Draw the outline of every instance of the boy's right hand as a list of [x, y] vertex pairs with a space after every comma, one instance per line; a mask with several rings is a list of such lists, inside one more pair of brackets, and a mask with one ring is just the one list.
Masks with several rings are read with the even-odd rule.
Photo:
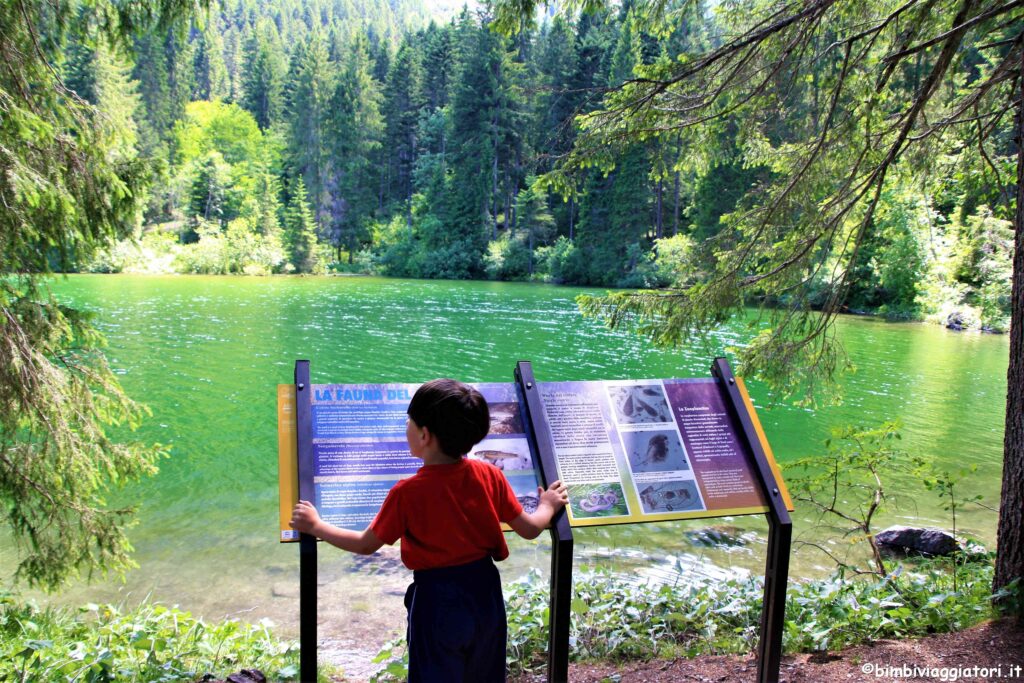
[[292, 516], [288, 526], [301, 533], [311, 534], [316, 526], [320, 523], [321, 519], [314, 505], [308, 501], [300, 500], [293, 509]]
[[568, 504], [568, 496], [566, 486], [559, 480], [555, 480], [546, 491], [542, 487], [538, 487], [539, 504], [548, 504], [556, 511], [564, 507]]

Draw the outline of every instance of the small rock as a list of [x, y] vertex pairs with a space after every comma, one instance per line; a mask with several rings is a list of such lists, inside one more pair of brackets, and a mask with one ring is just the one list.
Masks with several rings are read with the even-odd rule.
[[244, 669], [239, 672], [228, 676], [225, 683], [267, 683], [267, 679], [261, 671], [254, 669]]
[[263, 673], [256, 669], [244, 669], [236, 673], [230, 675], [222, 681], [218, 680], [213, 680], [214, 678], [211, 674], [207, 674], [200, 680], [212, 683], [267, 683], [267, 679]]
[[942, 529], [934, 528], [921, 528], [901, 526], [893, 526], [875, 534], [875, 539], [880, 547], [905, 552], [916, 552], [928, 555], [937, 556], [949, 555], [961, 549], [960, 545], [952, 535]]
[[272, 585], [271, 590], [272, 597], [285, 598], [299, 598], [299, 586], [296, 584], [285, 582], [277, 582]]

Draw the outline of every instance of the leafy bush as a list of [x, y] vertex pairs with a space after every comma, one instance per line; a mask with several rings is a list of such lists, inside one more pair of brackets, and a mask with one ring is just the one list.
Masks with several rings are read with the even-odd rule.
[[562, 235], [551, 245], [537, 248], [535, 253], [539, 272], [546, 274], [547, 280], [554, 283], [576, 284], [584, 281], [586, 276], [586, 266], [581, 252], [577, 249], [572, 241]]
[[511, 237], [506, 233], [489, 243], [484, 258], [484, 268], [489, 279], [506, 280], [517, 280], [524, 279], [528, 276], [529, 264], [529, 253], [528, 248], [521, 236]]
[[[600, 658], [616, 660], [751, 652], [757, 643], [764, 586], [760, 577], [715, 582], [660, 585], [639, 583], [635, 578], [600, 570], [576, 575], [571, 605], [570, 656], [574, 661]], [[881, 638], [906, 637], [962, 629], [996, 615], [992, 606], [992, 556], [986, 556], [985, 561], [968, 565], [959, 572], [957, 584], [941, 560], [922, 560], [884, 576], [850, 578], [840, 571], [823, 580], [790, 581], [782, 646], [787, 653], [837, 649]], [[543, 668], [547, 652], [548, 581], [537, 569], [520, 580], [504, 586], [509, 628], [507, 656], [510, 674]], [[373, 681], [404, 680], [408, 659], [401, 639], [388, 642], [375, 660], [383, 664]], [[1005, 594], [1020, 599], [1021, 590], [1015, 585]]]
[[226, 242], [217, 224], [200, 220], [196, 230], [198, 241], [188, 244], [179, 252], [175, 265], [179, 272], [194, 274], [225, 274], [229, 272], [228, 256], [226, 246]]
[[117, 242], [107, 249], [99, 253], [85, 268], [86, 272], [101, 273], [144, 273], [151, 274], [175, 272], [174, 262], [180, 249], [176, 233], [159, 230], [153, 230], [146, 233], [139, 239], [130, 239]]
[[[420, 277], [422, 273], [423, 250], [416, 236], [415, 229], [408, 227], [405, 216], [396, 215], [389, 222], [374, 224], [372, 228], [373, 242], [378, 250], [376, 265], [382, 274], [395, 277]], [[440, 228], [440, 222], [432, 215], [419, 217], [419, 223], [436, 224]]]
[[440, 279], [470, 279], [479, 275], [479, 257], [475, 252], [473, 243], [464, 239], [429, 250], [422, 258], [422, 277]]
[[258, 668], [272, 680], [291, 680], [298, 674], [298, 643], [278, 640], [271, 634], [269, 622], [249, 624], [233, 620], [216, 623], [205, 622], [177, 609], [155, 604], [144, 604], [130, 611], [111, 605], [87, 605], [77, 613], [64, 609], [41, 609], [32, 605], [17, 603], [9, 597], [0, 600], [0, 680], [29, 681], [36, 683], [74, 681], [195, 681], [210, 672], [220, 679], [242, 668]]
[[956, 314], [964, 326], [1005, 332], [1009, 325], [1011, 286], [1012, 223], [995, 217], [987, 206], [979, 206], [972, 214], [963, 219], [955, 215], [947, 237], [937, 243], [939, 256], [932, 265], [921, 296], [921, 302], [931, 321], [942, 323], [952, 314]]
[[217, 224], [201, 221], [197, 229], [199, 241], [178, 247], [175, 265], [178, 271], [187, 274], [217, 274], [240, 273], [252, 275], [266, 275], [280, 270], [286, 258], [286, 254], [278, 233], [263, 235], [252, 231], [247, 219], [234, 219], [223, 232]]
[[655, 255], [654, 263], [659, 279], [669, 286], [676, 287], [682, 287], [690, 283], [696, 273], [696, 268], [694, 260], [694, 240], [687, 235], [679, 234], [671, 237], [655, 240]]

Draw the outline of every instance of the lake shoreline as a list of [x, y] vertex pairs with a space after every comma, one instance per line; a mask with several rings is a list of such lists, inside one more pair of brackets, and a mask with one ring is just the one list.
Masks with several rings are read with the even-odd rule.
[[[212, 274], [182, 273], [174, 271], [104, 272], [71, 271], [53, 273], [56, 277], [79, 276], [102, 276], [207, 278], [205, 277], [253, 279], [257, 280], [287, 278], [305, 279], [328, 278], [374, 278], [382, 280], [455, 283], [462, 282], [561, 287], [579, 290], [584, 289], [613, 292], [638, 291], [672, 291], [667, 288], [648, 290], [588, 285], [576, 285], [538, 279], [528, 280], [416, 278], [412, 277], [395, 277], [376, 273], [340, 271], [321, 273], [216, 273]], [[953, 332], [973, 333], [998, 336], [1006, 335], [1009, 331], [979, 326], [951, 326], [944, 320], [929, 316], [915, 317], [888, 316], [878, 311], [862, 310], [841, 310], [836, 316], [870, 319], [891, 324], [922, 324], [939, 326]], [[749, 310], [760, 310], [760, 303], [751, 301], [745, 305]], [[765, 305], [763, 311], [785, 310], [785, 306], [773, 306]], [[820, 308], [813, 306], [811, 310], [821, 312]]]

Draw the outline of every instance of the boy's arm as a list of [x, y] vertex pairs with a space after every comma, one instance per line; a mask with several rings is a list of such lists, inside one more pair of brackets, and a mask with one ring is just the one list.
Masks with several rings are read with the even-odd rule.
[[292, 518], [289, 524], [295, 530], [315, 536], [341, 549], [358, 554], [371, 554], [384, 545], [383, 541], [369, 528], [359, 532], [334, 526], [322, 520], [314, 506], [307, 501], [300, 500], [293, 510]]
[[534, 539], [549, 525], [553, 516], [568, 503], [568, 497], [565, 485], [556, 480], [547, 490], [538, 487], [539, 502], [536, 510], [532, 513], [523, 512], [509, 523], [513, 531], [525, 539]]

